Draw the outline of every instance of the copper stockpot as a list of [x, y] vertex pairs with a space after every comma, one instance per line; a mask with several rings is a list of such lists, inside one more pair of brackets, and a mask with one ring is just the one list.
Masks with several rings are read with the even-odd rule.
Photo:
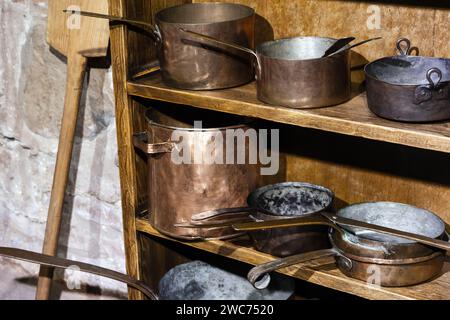
[[[321, 224], [327, 224], [331, 227], [329, 235], [333, 248], [296, 255], [272, 261], [268, 263], [254, 267], [248, 274], [248, 280], [258, 288], [265, 288], [271, 280], [268, 272], [293, 265], [328, 256], [334, 256], [338, 267], [346, 276], [387, 287], [409, 286], [424, 282], [436, 276], [441, 272], [445, 258], [445, 250], [435, 248], [416, 242], [359, 228], [341, 227], [335, 224], [330, 220], [324, 219]], [[443, 239], [448, 242], [448, 237], [445, 233], [445, 224], [439, 217], [428, 211], [404, 204], [388, 202], [375, 202], [352, 205], [340, 210], [336, 215], [340, 217], [349, 218], [388, 227], [396, 226], [397, 229], [415, 233], [435, 239]]]
[[[246, 204], [246, 198], [251, 191], [258, 187], [260, 178], [259, 164], [234, 164], [194, 164], [182, 163], [178, 164], [173, 161], [172, 156], [176, 153], [180, 154], [182, 145], [189, 145], [188, 153], [192, 156], [197, 152], [204, 155], [209, 149], [213, 139], [219, 135], [223, 140], [223, 155], [225, 155], [227, 146], [226, 137], [226, 131], [230, 129], [237, 129], [246, 132], [251, 129], [247, 119], [235, 116], [209, 111], [178, 106], [174, 108], [153, 108], [146, 113], [148, 128], [146, 133], [135, 136], [135, 146], [148, 154], [149, 184], [149, 208], [151, 224], [160, 232], [169, 236], [185, 240], [191, 240], [209, 238], [228, 238], [240, 234], [229, 226], [198, 229], [178, 227], [174, 225], [190, 222], [193, 213], [216, 209], [231, 205], [241, 207]], [[250, 144], [248, 138], [243, 142], [238, 142], [235, 138], [233, 145], [235, 158], [240, 147], [244, 148], [246, 155], [256, 146]], [[198, 120], [203, 120], [203, 129], [193, 128], [193, 123]], [[182, 135], [182, 139], [172, 140], [172, 135], [175, 131]]]

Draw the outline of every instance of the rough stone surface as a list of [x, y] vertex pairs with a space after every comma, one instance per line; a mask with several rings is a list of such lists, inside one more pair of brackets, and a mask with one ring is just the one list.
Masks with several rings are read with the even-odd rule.
[[[41, 251], [55, 162], [65, 89], [66, 66], [65, 61], [51, 52], [45, 41], [47, 10], [46, 0], [1, 0], [0, 6], [0, 246], [10, 246], [35, 251]], [[91, 69], [85, 83], [86, 90], [83, 95], [70, 176], [70, 184], [67, 191], [59, 254], [68, 258], [107, 267], [121, 272], [125, 272], [118, 170], [116, 157], [117, 151], [114, 118], [112, 78], [110, 69]], [[116, 296], [124, 297], [126, 290], [124, 285], [94, 276], [81, 275], [82, 287], [97, 288], [100, 296], [106, 291], [108, 297]], [[17, 271], [8, 273], [12, 278], [18, 271], [21, 276], [36, 278], [38, 268], [30, 264], [0, 258], [0, 264]], [[9, 286], [0, 285], [0, 298], [21, 298], [14, 292], [14, 279], [9, 279]], [[33, 285], [19, 286], [24, 298], [31, 298], [35, 289]]]

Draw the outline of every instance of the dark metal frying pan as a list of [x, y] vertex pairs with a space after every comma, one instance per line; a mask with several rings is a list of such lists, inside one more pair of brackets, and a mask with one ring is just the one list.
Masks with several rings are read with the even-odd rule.
[[[192, 216], [191, 222], [187, 224], [177, 224], [178, 227], [198, 228], [228, 226], [240, 222], [250, 222], [275, 221], [289, 219], [296, 217], [316, 217], [322, 211], [329, 208], [334, 198], [333, 192], [326, 188], [308, 183], [298, 182], [286, 182], [277, 184], [264, 186], [251, 193], [247, 199], [248, 207], [228, 208], [204, 212]], [[256, 230], [249, 233], [257, 250], [277, 256], [286, 256], [298, 253], [330, 247], [327, 237], [327, 226], [314, 226], [296, 226], [292, 228], [267, 230]]]

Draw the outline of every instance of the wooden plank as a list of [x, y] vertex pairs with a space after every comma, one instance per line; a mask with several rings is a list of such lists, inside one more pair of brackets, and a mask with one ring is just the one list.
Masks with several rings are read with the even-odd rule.
[[212, 91], [186, 91], [169, 88], [162, 83], [159, 73], [128, 84], [128, 92], [133, 95], [158, 100], [189, 105], [212, 110], [259, 118], [276, 122], [350, 135], [426, 149], [450, 153], [450, 127], [448, 122], [433, 124], [410, 124], [391, 121], [379, 118], [368, 110], [365, 94], [356, 92], [353, 99], [341, 105], [326, 108], [306, 109], [302, 110], [273, 106], [262, 103], [257, 100], [255, 83], [232, 89]]
[[[444, 270], [444, 274], [433, 280], [427, 283], [410, 287], [398, 288], [388, 288], [369, 285], [365, 282], [347, 277], [340, 272], [332, 262], [333, 259], [322, 259], [319, 261], [296, 265], [291, 267], [280, 269], [278, 272], [303, 280], [329, 288], [359, 296], [367, 299], [386, 300], [394, 299], [399, 300], [425, 300], [429, 299], [438, 300], [450, 300], [450, 257], [448, 257]], [[272, 256], [259, 252], [249, 247], [237, 244], [243, 241], [226, 241], [182, 242], [162, 235], [157, 231], [144, 219], [136, 219], [137, 230], [150, 235], [184, 244], [184, 245], [220, 255], [228, 258], [255, 265], [271, 261], [277, 258]]]
[[80, 28], [78, 33], [68, 28], [69, 14], [63, 12], [64, 9], [79, 7], [82, 10], [105, 14], [108, 13], [108, 4], [107, 0], [98, 0], [94, 1], [86, 0], [57, 0], [48, 2], [48, 8], [47, 43], [53, 48], [66, 57], [69, 53], [70, 42], [77, 41], [77, 51], [86, 57], [102, 57], [106, 56], [109, 42], [109, 24], [107, 20], [103, 20], [87, 17], [80, 17]]
[[[113, 74], [115, 97], [115, 110], [117, 133], [120, 177], [121, 188], [122, 210], [127, 274], [137, 279], [141, 279], [139, 265], [139, 255], [135, 223], [135, 215], [138, 204], [137, 193], [137, 186], [135, 166], [135, 154], [132, 140], [133, 132], [133, 124], [132, 99], [128, 95], [126, 89], [128, 61], [127, 46], [127, 31], [125, 26], [116, 26], [111, 28], [111, 51], [113, 63]], [[125, 16], [125, 0], [109, 0], [110, 12], [112, 15]], [[129, 299], [137, 299], [141, 300], [145, 297], [139, 291], [129, 288]]]
[[[272, 125], [280, 128], [281, 151], [286, 157], [286, 177], [284, 181], [304, 181], [325, 186], [333, 190], [336, 196], [335, 203], [338, 208], [349, 204], [370, 201], [392, 201], [406, 203], [432, 211], [441, 217], [445, 222], [450, 223], [450, 154], [408, 147], [400, 145], [372, 141], [361, 138], [338, 135], [331, 133], [319, 133], [313, 130], [290, 126], [281, 126], [277, 124]], [[289, 137], [297, 137], [295, 140]]]
[[[450, 11], [448, 1], [441, 1], [441, 8], [436, 8], [431, 5], [427, 6], [427, 1], [421, 1], [421, 5], [417, 7], [417, 1], [410, 1], [410, 5], [397, 4], [395, 0], [380, 1], [310, 0], [291, 0], [287, 1], [273, 0], [224, 0], [224, 2], [240, 3], [253, 7], [259, 16], [257, 22], [258, 38], [264, 39], [273, 38], [277, 39], [298, 36], [321, 36], [338, 38], [342, 37], [353, 36], [360, 40], [381, 35], [384, 39], [355, 49], [354, 60], [371, 61], [380, 57], [395, 54], [395, 46], [396, 40], [402, 37], [408, 37], [420, 50], [421, 55], [430, 56], [450, 56], [450, 35], [447, 31], [450, 20]], [[216, 0], [196, 0], [193, 2], [213, 2]]]

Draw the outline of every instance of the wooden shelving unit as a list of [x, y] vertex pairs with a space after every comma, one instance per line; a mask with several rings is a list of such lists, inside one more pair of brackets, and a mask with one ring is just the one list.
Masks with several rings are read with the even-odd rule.
[[369, 111], [365, 93], [354, 92], [353, 99], [341, 105], [329, 107], [303, 110], [273, 106], [265, 104], [257, 100], [255, 81], [245, 86], [230, 89], [214, 91], [186, 91], [169, 88], [162, 83], [160, 75], [156, 75], [127, 83], [128, 94], [145, 98], [187, 105], [245, 116], [255, 117], [266, 120], [297, 126], [316, 129], [365, 138], [450, 153], [450, 126], [448, 122], [436, 124], [408, 124], [381, 119]]
[[[368, 110], [363, 89], [361, 71], [355, 71], [353, 75], [355, 86], [353, 98], [342, 105], [325, 108], [299, 110], [267, 105], [257, 101], [255, 83], [232, 89], [213, 91], [186, 91], [169, 88], [162, 84], [159, 73], [137, 80], [129, 78], [132, 71], [154, 60], [157, 54], [149, 39], [137, 30], [123, 25], [111, 24], [111, 48], [116, 104], [116, 117], [127, 272], [132, 276], [143, 280], [154, 286], [169, 268], [187, 259], [171, 249], [167, 243], [175, 244], [186, 252], [208, 252], [221, 259], [231, 259], [253, 265], [273, 260], [274, 257], [253, 250], [248, 241], [180, 242], [162, 235], [152, 228], [146, 219], [137, 217], [146, 198], [148, 184], [146, 159], [137, 154], [133, 147], [133, 134], [145, 130], [144, 112], [154, 104], [166, 104], [172, 108], [179, 104], [268, 120], [271, 124], [284, 130], [282, 174], [285, 181], [305, 181], [326, 186], [335, 192], [337, 206], [366, 201], [388, 200], [408, 203], [434, 211], [450, 224], [450, 122], [427, 124], [408, 124], [389, 121], [377, 117]], [[256, 27], [258, 31], [257, 40], [304, 35], [343, 37], [352, 35], [359, 39], [382, 35], [384, 40], [357, 49], [353, 56], [353, 65], [360, 65], [381, 57], [393, 54], [396, 40], [407, 35], [425, 56], [450, 56], [448, 25], [449, 9], [399, 4], [395, 1], [378, 3], [382, 17], [382, 28], [373, 30], [365, 27], [368, 17], [367, 7], [371, 4], [362, 1], [300, 0], [281, 1], [239, 0], [238, 2], [254, 7], [259, 15]], [[333, 259], [324, 259], [279, 270], [285, 274], [327, 288], [369, 299], [450, 299], [450, 256], [447, 260], [441, 276], [429, 282], [408, 288], [379, 288], [344, 276], [336, 267]], [[204, 2], [209, 0], [109, 0], [110, 14], [153, 22], [155, 13], [165, 7], [190, 2]], [[142, 294], [130, 288], [129, 299], [143, 299]], [[415, 20], [419, 15], [421, 20], [420, 25]], [[297, 21], [293, 25], [285, 21]]]

